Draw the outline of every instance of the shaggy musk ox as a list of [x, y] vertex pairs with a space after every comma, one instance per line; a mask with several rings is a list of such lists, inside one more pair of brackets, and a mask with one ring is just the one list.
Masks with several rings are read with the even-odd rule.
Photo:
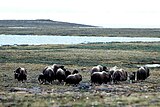
[[38, 79], [39, 83], [43, 84], [45, 82], [45, 78], [43, 73], [40, 73], [38, 77]]
[[56, 74], [56, 78], [61, 84], [61, 82], [66, 80], [66, 74], [64, 70], [60, 68], [58, 69], [57, 69]]
[[65, 69], [63, 65], [53, 64], [52, 66], [48, 66], [44, 68], [43, 72], [39, 74], [38, 81], [42, 84], [47, 82], [52, 83], [56, 78], [56, 74], [57, 70], [61, 68], [62, 70], [66, 70]]
[[20, 68], [17, 68], [14, 72], [14, 78], [18, 80], [18, 81], [22, 81], [23, 82], [25, 80], [27, 80], [27, 70], [24, 68], [18, 67]]
[[100, 84], [105, 83], [106, 85], [106, 83], [111, 81], [111, 76], [109, 72], [103, 71], [101, 72], [95, 72], [91, 74], [91, 83], [96, 83]]
[[82, 76], [79, 74], [73, 74], [69, 75], [66, 79], [66, 84], [75, 84], [73, 85], [79, 84], [80, 81], [82, 81]]
[[100, 65], [98, 65], [94, 67], [91, 69], [91, 74], [95, 73], [93, 72], [98, 72], [107, 71], [107, 67]]
[[140, 67], [137, 71], [138, 72], [133, 72], [133, 79], [135, 76], [135, 80], [144, 80], [148, 77], [150, 76], [150, 72], [149, 74], [150, 71], [148, 67], [145, 66], [143, 67], [144, 66]]
[[128, 73], [122, 69], [118, 69], [114, 71], [112, 75], [112, 80], [113, 82], [122, 81], [126, 81], [128, 77]]
[[46, 84], [46, 81], [50, 83], [52, 83], [55, 79], [55, 72], [54, 72], [52, 67], [48, 66], [46, 67], [45, 68], [41, 74], [40, 74], [38, 79], [40, 80], [38, 81], [42, 80], [41, 84], [42, 83], [44, 83], [45, 82]]

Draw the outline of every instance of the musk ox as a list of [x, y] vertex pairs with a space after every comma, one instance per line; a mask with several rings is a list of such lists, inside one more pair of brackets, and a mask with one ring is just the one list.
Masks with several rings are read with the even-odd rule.
[[45, 82], [45, 78], [43, 73], [40, 73], [38, 77], [38, 80], [40, 84], [43, 84]]
[[42, 73], [43, 73], [43, 76], [41, 75], [42, 76], [44, 81], [42, 81], [46, 83], [46, 81], [50, 83], [52, 83], [55, 79], [55, 72], [54, 72], [52, 67], [50, 66], [49, 66], [45, 67], [45, 68]]
[[107, 67], [100, 65], [98, 65], [94, 67], [91, 69], [91, 74], [95, 73], [93, 72], [98, 72], [107, 71]]
[[141, 67], [137, 70], [138, 71], [134, 73], [135, 79], [136, 80], [144, 80], [148, 77], [150, 76], [150, 71], [148, 67], [144, 66], [143, 68], [143, 66]]
[[106, 85], [106, 83], [111, 81], [111, 74], [110, 76], [109, 72], [103, 71], [101, 72], [95, 72], [91, 74], [91, 83], [96, 83], [100, 84], [105, 83]]
[[79, 84], [80, 81], [82, 81], [82, 76], [79, 74], [73, 74], [69, 75], [66, 79], [66, 84], [75, 84], [73, 85]]
[[64, 70], [65, 69], [63, 65], [55, 64], [54, 63], [51, 67], [55, 73], [56, 73], [59, 68], [63, 69]]
[[22, 81], [23, 83], [24, 79], [26, 82], [27, 78], [27, 70], [24, 68], [21, 67], [17, 68], [14, 72], [14, 78], [18, 80], [18, 81]]
[[61, 82], [66, 80], [66, 74], [64, 70], [60, 68], [58, 69], [57, 69], [56, 74], [56, 78], [61, 84]]
[[114, 71], [112, 75], [112, 81], [117, 83], [119, 81], [126, 81], [128, 77], [128, 73], [122, 69], [118, 69]]

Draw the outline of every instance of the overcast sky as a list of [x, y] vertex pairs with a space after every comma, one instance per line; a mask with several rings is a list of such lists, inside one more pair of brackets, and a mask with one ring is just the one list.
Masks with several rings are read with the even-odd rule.
[[61, 21], [68, 22], [86, 24], [100, 26], [107, 27], [107, 28], [111, 27], [132, 28], [140, 27], [151, 28], [160, 28], [160, 0], [0, 0], [0, 19], [49, 19], [57, 21]]

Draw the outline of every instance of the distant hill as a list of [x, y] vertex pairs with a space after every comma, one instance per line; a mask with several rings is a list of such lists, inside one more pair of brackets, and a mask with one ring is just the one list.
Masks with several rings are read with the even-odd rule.
[[71, 23], [65, 22], [55, 21], [47, 19], [39, 19], [37, 20], [0, 20], [0, 27], [95, 27], [97, 26], [87, 25], [81, 24]]

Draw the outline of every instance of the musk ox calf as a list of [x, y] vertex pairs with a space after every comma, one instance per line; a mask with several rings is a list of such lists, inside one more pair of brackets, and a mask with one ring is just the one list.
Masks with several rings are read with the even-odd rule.
[[143, 66], [141, 67], [137, 70], [138, 71], [133, 73], [134, 76], [132, 77], [135, 77], [135, 80], [144, 80], [150, 76], [150, 71], [148, 67], [144, 66], [143, 68]]
[[27, 70], [24, 68], [21, 67], [17, 68], [14, 72], [14, 78], [18, 80], [18, 81], [22, 81], [22, 82], [27, 80]]
[[45, 82], [45, 78], [43, 73], [40, 73], [38, 77], [38, 80], [40, 84], [43, 84]]
[[107, 67], [100, 65], [98, 65], [94, 67], [91, 69], [91, 74], [95, 73], [93, 72], [98, 72], [107, 71]]
[[105, 83], [106, 85], [106, 83], [111, 81], [111, 74], [110, 76], [109, 72], [103, 71], [101, 72], [95, 72], [91, 74], [91, 83], [96, 83], [100, 84]]
[[69, 75], [66, 79], [66, 84], [75, 84], [73, 85], [79, 84], [80, 81], [82, 81], [82, 76], [79, 74], [73, 74]]
[[118, 69], [114, 71], [112, 75], [112, 81], [116, 83], [119, 81], [126, 81], [128, 77], [128, 73], [122, 69]]
[[42, 80], [42, 83], [44, 83], [48, 82], [52, 84], [52, 82], [56, 79], [55, 76], [55, 72], [54, 72], [52, 67], [50, 66], [49, 66], [45, 67], [45, 68], [41, 74], [39, 76], [39, 80]]

